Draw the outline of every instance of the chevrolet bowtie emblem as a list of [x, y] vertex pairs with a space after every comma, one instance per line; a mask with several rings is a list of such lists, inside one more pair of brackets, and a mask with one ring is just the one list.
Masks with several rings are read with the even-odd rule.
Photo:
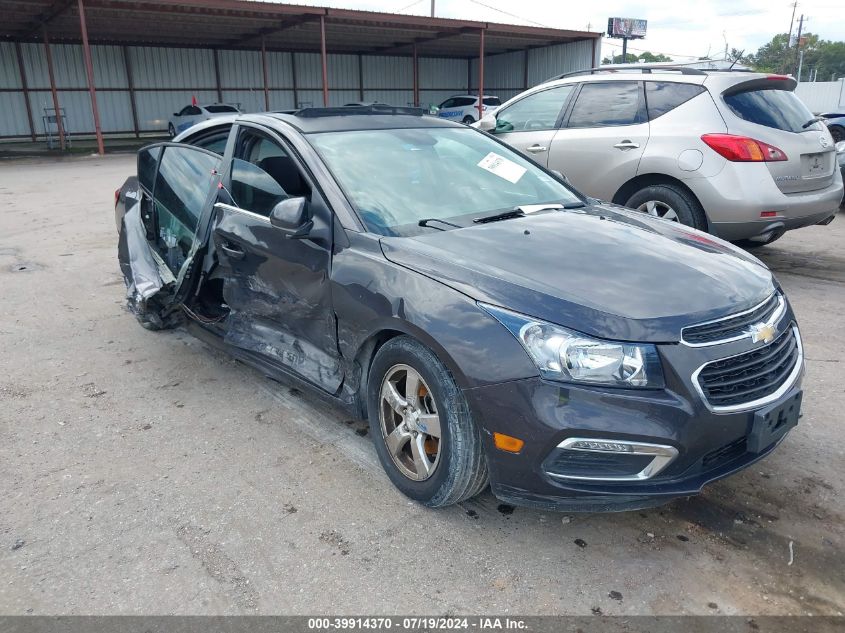
[[759, 323], [751, 326], [750, 333], [753, 342], [756, 343], [761, 341], [767, 344], [773, 341], [775, 337], [776, 331], [775, 327], [773, 325], [764, 323]]

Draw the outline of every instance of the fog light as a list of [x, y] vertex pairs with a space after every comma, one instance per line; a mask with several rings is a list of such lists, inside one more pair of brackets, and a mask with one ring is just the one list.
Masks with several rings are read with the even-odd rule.
[[518, 438], [496, 432], [494, 432], [494, 445], [500, 450], [513, 453], [519, 453], [524, 445], [524, 441]]
[[633, 446], [629, 444], [625, 444], [605, 441], [578, 440], [571, 443], [567, 448], [572, 449], [576, 449], [592, 451], [602, 451], [618, 453], [630, 453], [634, 452]]

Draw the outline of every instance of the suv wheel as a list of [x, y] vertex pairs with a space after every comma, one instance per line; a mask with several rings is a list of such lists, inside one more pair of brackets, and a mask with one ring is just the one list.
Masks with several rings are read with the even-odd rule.
[[429, 349], [410, 337], [401, 336], [387, 342], [376, 354], [370, 370], [368, 385], [368, 409], [370, 429], [380, 461], [394, 485], [407, 496], [429, 507], [440, 507], [457, 503], [476, 495], [484, 489], [489, 481], [480, 433], [472, 419], [466, 400], [448, 370]]
[[706, 230], [707, 226], [705, 214], [697, 200], [689, 193], [676, 185], [668, 184], [648, 186], [636, 192], [628, 199], [626, 206], [666, 220], [676, 221], [700, 230]]
[[466, 125], [470, 125], [475, 122], [474, 116], [468, 115], [463, 118], [462, 122]]
[[168, 127], [168, 132], [171, 138], [174, 138], [176, 135], [176, 131], [174, 126], [171, 122]]
[[845, 140], [845, 129], [841, 126], [837, 125], [833, 125], [829, 127], [829, 129], [835, 143]]

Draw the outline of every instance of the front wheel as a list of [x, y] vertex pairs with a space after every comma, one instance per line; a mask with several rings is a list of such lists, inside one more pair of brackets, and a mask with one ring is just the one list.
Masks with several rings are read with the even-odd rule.
[[475, 122], [475, 118], [470, 115], [468, 115], [463, 118], [462, 122], [466, 125], [470, 125]]
[[176, 135], [176, 131], [174, 126], [171, 122], [168, 127], [168, 132], [171, 138], [174, 138]]
[[703, 210], [698, 202], [692, 194], [680, 187], [672, 184], [659, 184], [645, 187], [632, 195], [626, 203], [627, 207], [667, 220], [676, 222], [702, 230], [707, 230], [706, 218]]
[[454, 504], [477, 495], [488, 484], [488, 474], [480, 434], [472, 419], [466, 400], [448, 370], [429, 349], [411, 337], [401, 336], [388, 341], [377, 353], [370, 369], [368, 385], [368, 410], [370, 429], [380, 461], [393, 484], [407, 496], [429, 507], [440, 507]]
[[845, 128], [839, 125], [833, 125], [829, 127], [829, 129], [835, 143], [845, 140]]

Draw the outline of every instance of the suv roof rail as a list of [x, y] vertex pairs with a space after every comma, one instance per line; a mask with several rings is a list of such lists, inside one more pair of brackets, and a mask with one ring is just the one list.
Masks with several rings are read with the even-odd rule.
[[602, 73], [611, 73], [619, 71], [639, 71], [644, 74], [650, 74], [653, 72], [677, 72], [687, 75], [706, 75], [709, 71], [700, 69], [682, 66], [664, 66], [644, 64], [631, 64], [627, 65], [619, 65], [598, 67], [565, 73], [547, 79], [543, 83], [573, 76]]
[[428, 112], [422, 108], [376, 104], [371, 105], [360, 106], [320, 107], [310, 107], [298, 110], [293, 113], [295, 116], [303, 118], [313, 118], [339, 116], [360, 115], [389, 115], [422, 116]]

